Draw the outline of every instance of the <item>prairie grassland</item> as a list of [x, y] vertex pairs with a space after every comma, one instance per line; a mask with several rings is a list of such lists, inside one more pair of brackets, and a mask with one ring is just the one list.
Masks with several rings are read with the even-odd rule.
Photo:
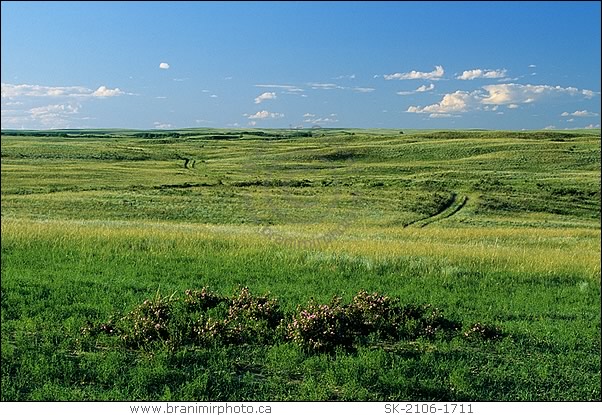
[[[2, 134], [2, 400], [600, 400], [600, 132], [406, 132], [375, 130], [323, 130], [305, 138], [289, 131], [187, 130], [144, 138], [140, 132], [68, 132], [66, 137]], [[173, 347], [160, 343], [135, 351], [111, 337], [84, 337], [82, 327], [122, 316], [159, 292], [180, 298], [185, 290], [205, 287], [232, 296], [241, 286], [277, 297], [285, 313], [292, 313], [312, 299], [327, 304], [336, 295], [349, 302], [361, 289], [397, 297], [404, 304], [433, 304], [465, 329], [477, 322], [501, 329], [503, 339], [474, 342], [460, 337], [361, 343], [354, 351], [339, 349], [334, 353], [310, 353], [288, 342], [200, 345]]]

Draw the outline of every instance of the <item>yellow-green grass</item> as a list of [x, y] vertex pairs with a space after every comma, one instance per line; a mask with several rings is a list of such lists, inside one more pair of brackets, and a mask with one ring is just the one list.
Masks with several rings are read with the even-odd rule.
[[543, 278], [551, 276], [577, 275], [589, 278], [595, 282], [600, 280], [600, 230], [585, 228], [554, 228], [546, 229], [493, 227], [485, 228], [446, 228], [442, 227], [420, 228], [387, 228], [336, 227], [331, 225], [297, 226], [276, 226], [265, 228], [255, 225], [216, 225], [134, 221], [2, 219], [2, 240], [9, 245], [15, 244], [24, 245], [42, 241], [55, 247], [75, 246], [94, 255], [102, 254], [99, 247], [112, 244], [116, 245], [111, 251], [130, 245], [148, 244], [150, 254], [160, 256], [175, 252], [185, 256], [195, 256], [206, 241], [221, 241], [231, 245], [236, 252], [295, 248], [308, 257], [327, 262], [341, 258], [362, 263], [368, 268], [404, 259], [420, 259], [443, 271], [454, 268], [463, 267], [475, 270], [532, 274], [539, 274]]

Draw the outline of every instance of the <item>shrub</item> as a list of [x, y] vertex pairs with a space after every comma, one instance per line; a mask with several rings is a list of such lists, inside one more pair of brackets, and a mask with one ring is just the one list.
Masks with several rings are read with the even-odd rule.
[[[276, 330], [282, 321], [285, 315], [280, 311], [278, 301], [270, 298], [266, 295], [262, 296], [253, 296], [247, 287], [243, 287], [239, 294], [229, 299], [222, 298], [221, 302], [226, 302], [230, 305], [224, 318], [202, 316], [196, 323], [193, 328], [194, 335], [199, 342], [203, 344], [214, 342], [225, 344], [269, 344], [275, 341], [278, 337]], [[216, 301], [212, 303], [218, 305]]]
[[394, 299], [377, 293], [369, 294], [362, 289], [353, 299], [347, 309], [352, 325], [356, 330], [358, 335], [368, 335], [372, 333], [377, 333], [379, 337], [390, 338], [397, 338], [398, 333], [398, 325], [401, 308], [400, 309], [398, 299]]
[[278, 326], [284, 317], [283, 313], [280, 310], [278, 300], [269, 298], [267, 295], [255, 297], [250, 294], [248, 287], [243, 287], [238, 296], [232, 298], [227, 318], [231, 321], [246, 319], [256, 321], [262, 320], [266, 322], [270, 328], [274, 328]]
[[[154, 298], [147, 300], [119, 319], [111, 317], [108, 322], [95, 325], [89, 322], [81, 329], [81, 334], [118, 336], [128, 348], [144, 349], [161, 343], [173, 349], [189, 344], [203, 345], [222, 344], [234, 345], [249, 344], [273, 344], [280, 341], [292, 341], [310, 353], [333, 352], [339, 347], [352, 350], [358, 342], [413, 340], [420, 337], [431, 339], [435, 337], [445, 337], [455, 334], [459, 328], [459, 324], [445, 317], [441, 310], [430, 305], [401, 305], [399, 299], [379, 294], [359, 291], [349, 304], [341, 304], [340, 297], [334, 297], [329, 304], [319, 304], [312, 300], [304, 307], [298, 306], [295, 314], [287, 317], [281, 310], [278, 301], [268, 295], [253, 296], [247, 287], [241, 288], [239, 293], [229, 298], [213, 293], [205, 287], [200, 290], [186, 290], [183, 298], [162, 297], [158, 292]], [[500, 330], [476, 322], [464, 334], [464, 338], [490, 340], [502, 337]]]
[[177, 300], [172, 295], [168, 298], [162, 297], [158, 292], [153, 300], [147, 300], [120, 319], [118, 331], [126, 345], [139, 348], [143, 347], [149, 343], [157, 341], [167, 341], [170, 337], [169, 323], [172, 316], [172, 309], [173, 305]]
[[298, 307], [297, 312], [292, 321], [288, 326], [288, 330], [289, 338], [304, 349], [311, 352], [332, 352], [338, 346], [342, 346], [348, 348], [352, 346], [353, 340], [353, 325], [345, 308], [340, 305], [340, 298], [335, 297], [330, 304], [320, 305], [311, 300], [305, 309]]
[[197, 311], [195, 310], [205, 311], [215, 307], [222, 303], [227, 301], [227, 299], [212, 292], [208, 291], [207, 287], [204, 287], [200, 290], [186, 290], [185, 293], [184, 301], [189, 311]]

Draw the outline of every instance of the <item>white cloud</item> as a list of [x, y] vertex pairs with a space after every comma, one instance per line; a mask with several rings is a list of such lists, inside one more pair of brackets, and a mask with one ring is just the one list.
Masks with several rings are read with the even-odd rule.
[[[110, 89], [105, 86], [101, 86], [94, 91], [88, 88], [79, 86], [53, 87], [23, 84], [19, 85], [1, 83], [1, 94], [2, 98], [13, 99], [19, 97], [42, 97], [55, 98], [78, 97], [112, 97], [127, 94], [118, 88]], [[128, 93], [127, 95], [133, 95]]]
[[543, 128], [545, 130], [556, 130], [557, 128], [557, 127], [553, 125], [549, 125]]
[[597, 125], [591, 124], [588, 125], [583, 128], [588, 129], [596, 129], [600, 128], [600, 124], [595, 124]]
[[255, 121], [249, 121], [248, 124], [250, 126], [254, 126], [258, 123]]
[[432, 72], [421, 72], [413, 70], [409, 72], [403, 73], [398, 73], [383, 75], [385, 80], [399, 80], [420, 79], [437, 80], [441, 78], [444, 74], [444, 70], [442, 66], [438, 65]]
[[337, 85], [338, 84], [329, 83], [309, 83], [308, 85], [313, 89], [320, 89], [329, 90], [336, 89], [340, 89], [343, 88]]
[[125, 93], [118, 88], [112, 89], [110, 89], [105, 86], [100, 86], [97, 90], [92, 93], [93, 96], [98, 97], [112, 97], [122, 95]]
[[488, 95], [482, 98], [482, 102], [486, 104], [507, 104], [530, 103], [535, 101], [543, 97], [566, 94], [573, 95], [583, 95], [588, 97], [587, 89], [580, 92], [577, 88], [571, 87], [566, 87], [543, 85], [526, 85], [510, 83], [509, 84], [486, 85], [481, 88], [486, 91]]
[[422, 85], [416, 89], [416, 92], [424, 92], [432, 90], [436, 87], [435, 86], [432, 82], [431, 84], [427, 86], [428, 85]]
[[479, 104], [479, 98], [477, 92], [457, 91], [453, 93], [445, 94], [441, 101], [438, 103], [422, 107], [416, 106], [409, 106], [406, 112], [413, 113], [454, 113], [465, 112]]
[[593, 96], [600, 94], [595, 92], [594, 92], [590, 90], [584, 89], [583, 88], [582, 93], [585, 97], [589, 99], [595, 97]]
[[505, 78], [507, 70], [505, 69], [498, 69], [494, 70], [488, 69], [474, 69], [465, 71], [459, 76], [455, 79], [464, 80], [471, 80], [479, 78]]
[[536, 65], [535, 64], [531, 64], [527, 67], [532, 68], [536, 68]]
[[67, 128], [70, 124], [69, 120], [70, 116], [79, 112], [80, 106], [78, 105], [62, 104], [54, 104], [45, 106], [32, 108], [28, 111], [30, 117], [34, 122], [38, 122], [45, 128]]
[[376, 88], [364, 87], [352, 87], [351, 89], [356, 92], [367, 93], [373, 92], [375, 89]]
[[22, 97], [26, 96], [31, 97], [77, 97], [90, 95], [93, 92], [88, 88], [76, 86], [72, 87], [50, 87], [46, 86], [22, 84], [18, 85], [1, 83], [1, 97], [10, 99], [18, 97]]
[[159, 66], [160, 69], [169, 69], [170, 67], [171, 66], [167, 63], [163, 62], [161, 62]]
[[[531, 103], [546, 98], [552, 98], [565, 95], [588, 97], [587, 90], [580, 90], [574, 87], [566, 87], [543, 85], [499, 84], [497, 85], [484, 85], [482, 89], [469, 92], [461, 91], [445, 94], [440, 102], [425, 106], [411, 106], [405, 111], [411, 113], [459, 113], [471, 110], [497, 111], [499, 105], [505, 105], [510, 109], [516, 109], [521, 104]], [[582, 110], [570, 114], [566, 112], [561, 115], [565, 116], [597, 116], [598, 114]], [[402, 95], [407, 93], [401, 91]]]
[[155, 129], [168, 129], [173, 128], [173, 125], [169, 123], [165, 123], [159, 122], [158, 121], [153, 123]]
[[447, 118], [452, 117], [452, 114], [446, 113], [431, 113], [430, 115], [429, 113], [429, 118]]
[[334, 89], [343, 90], [351, 90], [357, 92], [364, 93], [368, 93], [373, 92], [376, 88], [364, 87], [355, 87], [341, 86], [337, 84], [331, 83], [308, 83], [307, 85], [311, 87], [311, 89], [318, 90], [316, 89], [323, 90], [336, 90]]
[[266, 100], [270, 100], [278, 98], [277, 97], [275, 92], [265, 92], [255, 98], [254, 102], [257, 104], [259, 104], [264, 101]]
[[410, 95], [414, 94], [418, 92], [425, 92], [433, 90], [435, 87], [435, 85], [431, 83], [430, 85], [422, 85], [415, 90], [413, 91], [401, 91], [397, 92], [397, 94], [403, 96]]
[[352, 80], [356, 78], [356, 75], [354, 74], [350, 75], [344, 75], [338, 76], [332, 79], [338, 80], [345, 79]]
[[214, 94], [210, 95], [210, 98], [218, 98], [218, 95]]
[[580, 110], [582, 111], [577, 110], [579, 111], [575, 111], [572, 113], [566, 112], [566, 111], [561, 114], [561, 116], [566, 117], [570, 116], [581, 117], [594, 117], [600, 115], [597, 113], [590, 112], [586, 110]]
[[305, 115], [304, 113], [304, 123], [318, 124], [322, 124], [335, 123], [339, 121], [337, 118], [337, 114], [336, 113], [332, 113], [326, 116], [317, 116], [314, 114], [310, 113], [306, 113]]
[[[280, 118], [284, 117], [284, 114], [278, 113], [272, 113], [268, 111], [264, 110], [260, 111], [259, 111], [254, 114], [250, 115], [248, 115], [248, 119], [261, 119], [276, 118]], [[247, 114], [244, 115], [247, 116]]]
[[298, 87], [293, 85], [281, 84], [255, 84], [256, 87], [267, 88], [277, 88], [286, 90], [286, 91], [291, 93], [304, 92], [304, 89], [302, 89]]

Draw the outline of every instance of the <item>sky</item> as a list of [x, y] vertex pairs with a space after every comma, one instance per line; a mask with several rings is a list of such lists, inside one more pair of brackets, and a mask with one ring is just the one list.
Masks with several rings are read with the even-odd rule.
[[1, 1], [1, 129], [126, 128], [136, 129], [223, 128], [328, 128], [460, 129], [471, 128], [514, 130], [600, 128], [601, 98], [601, 2], [590, 2], [114, 2], [41, 2]]

